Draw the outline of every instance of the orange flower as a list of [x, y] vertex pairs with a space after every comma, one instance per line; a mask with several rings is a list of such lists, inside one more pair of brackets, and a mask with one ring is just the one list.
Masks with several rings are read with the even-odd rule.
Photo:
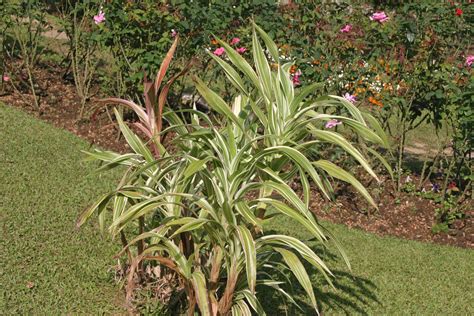
[[295, 74], [297, 70], [297, 69], [296, 65], [292, 65], [290, 68], [290, 72], [291, 74]]
[[390, 83], [383, 83], [383, 90], [386, 91], [392, 91], [393, 89], [392, 84]]
[[218, 43], [219, 42], [215, 39], [212, 39], [211, 42], [212, 45], [217, 45]]
[[384, 107], [383, 106], [382, 102], [381, 102], [377, 100], [373, 97], [369, 97], [369, 102], [380, 107]]
[[356, 90], [356, 94], [360, 94], [364, 93], [366, 89], [365, 88], [357, 87]]

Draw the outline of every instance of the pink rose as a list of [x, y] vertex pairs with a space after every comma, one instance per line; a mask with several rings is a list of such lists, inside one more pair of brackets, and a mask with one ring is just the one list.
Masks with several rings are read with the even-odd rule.
[[385, 13], [385, 12], [381, 11], [383, 12], [377, 12], [373, 14], [370, 17], [371, 20], [374, 21], [382, 23], [387, 21], [389, 18]]
[[469, 67], [471, 67], [471, 66], [474, 62], [474, 55], [468, 55], [466, 58], [465, 65]]
[[340, 32], [345, 33], [349, 33], [352, 29], [352, 25], [350, 24], [345, 25], [342, 29], [341, 27]]
[[101, 10], [100, 10], [98, 15], [95, 15], [93, 18], [96, 25], [100, 24], [105, 21], [105, 13]]
[[171, 32], [171, 37], [174, 37], [172, 38], [176, 37], [177, 33], [178, 32], [174, 29], [172, 29]]
[[235, 45], [239, 43], [240, 42], [240, 38], [235, 37], [233, 38], [232, 39], [230, 43], [231, 45]]
[[245, 52], [247, 49], [244, 47], [239, 47], [241, 48], [237, 48], [237, 52], [240, 54], [246, 53]]
[[225, 53], [225, 49], [222, 47], [220, 47], [216, 49], [213, 53], [214, 55], [219, 56], [223, 55]]
[[325, 126], [325, 128], [332, 128], [338, 125], [342, 124], [343, 123], [335, 119], [331, 119], [333, 120], [328, 121]]
[[9, 82], [10, 78], [7, 74], [4, 74], [3, 77], [3, 81], [7, 82], [8, 80]]

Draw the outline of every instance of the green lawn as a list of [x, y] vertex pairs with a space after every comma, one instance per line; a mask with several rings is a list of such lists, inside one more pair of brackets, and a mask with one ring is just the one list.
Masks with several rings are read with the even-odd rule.
[[115, 287], [108, 269], [116, 262], [111, 258], [118, 248], [97, 233], [97, 229], [91, 225], [77, 231], [74, 224], [78, 213], [99, 193], [108, 189], [112, 181], [103, 177], [89, 176], [94, 166], [81, 162], [82, 156], [79, 150], [88, 148], [88, 144], [71, 134], [31, 118], [23, 113], [0, 104], [0, 217], [1, 229], [0, 250], [0, 314], [24, 315], [95, 314], [120, 312], [120, 291]]
[[[74, 228], [74, 222], [79, 212], [91, 201], [114, 183], [113, 178], [88, 175], [95, 167], [81, 161], [82, 155], [79, 151], [88, 147], [87, 143], [68, 133], [36, 120], [17, 110], [0, 105], [0, 220], [2, 237], [0, 241], [0, 314], [44, 314], [48, 315], [67, 314], [115, 314], [123, 312], [120, 306], [122, 297], [107, 269], [116, 262], [111, 258], [118, 248], [97, 233], [97, 227], [89, 225], [79, 231]], [[321, 252], [335, 273], [337, 291], [331, 290], [315, 273], [314, 282], [320, 305], [326, 315], [363, 313], [372, 314], [474, 315], [474, 267], [474, 251], [390, 238], [382, 238], [338, 225], [324, 223], [342, 242], [351, 260], [353, 273], [349, 274], [347, 268], [329, 252]], [[267, 229], [291, 234], [301, 239], [308, 237], [297, 224], [276, 219]], [[275, 315], [281, 314], [280, 299], [264, 294], [266, 307]]]

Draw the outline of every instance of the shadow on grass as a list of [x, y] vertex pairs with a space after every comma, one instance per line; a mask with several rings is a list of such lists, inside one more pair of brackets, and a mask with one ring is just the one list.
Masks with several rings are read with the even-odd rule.
[[[312, 241], [308, 244], [318, 256], [320, 256], [330, 269], [335, 276], [331, 278], [334, 288], [332, 288], [318, 270], [303, 260], [302, 261], [312, 281], [313, 287], [317, 302], [319, 311], [322, 315], [328, 312], [333, 313], [351, 315], [355, 313], [366, 315], [367, 306], [375, 304], [381, 304], [376, 294], [377, 287], [372, 281], [341, 269], [335, 269], [331, 268], [337, 262], [342, 260], [339, 256], [320, 245], [315, 245]], [[301, 309], [290, 303], [286, 297], [272, 288], [260, 285], [257, 289], [259, 298], [265, 311], [270, 315], [316, 315], [314, 308], [309, 303], [309, 298], [294, 276], [290, 271], [285, 271], [285, 277], [273, 273], [272, 276], [281, 281], [286, 281], [287, 277], [291, 282], [292, 286], [282, 285], [282, 287], [288, 294], [292, 296]]]

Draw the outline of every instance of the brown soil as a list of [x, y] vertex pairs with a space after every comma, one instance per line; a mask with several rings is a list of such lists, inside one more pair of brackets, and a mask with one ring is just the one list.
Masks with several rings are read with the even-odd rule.
[[[360, 229], [380, 235], [391, 235], [408, 239], [452, 245], [469, 248], [474, 248], [474, 210], [472, 199], [464, 203], [466, 218], [454, 222], [448, 233], [432, 234], [432, 227], [436, 223], [435, 214], [435, 208], [439, 207], [433, 201], [403, 192], [397, 195], [390, 181], [386, 180], [382, 185], [374, 184], [370, 185], [370, 192], [374, 197], [379, 207], [378, 211], [371, 209], [361, 197], [346, 186], [340, 186], [337, 201], [332, 206], [323, 200], [317, 191], [313, 189], [313, 199], [311, 207], [319, 218], [346, 225], [351, 228]], [[74, 86], [71, 82], [62, 80], [62, 70], [49, 67], [36, 71], [36, 77], [39, 84], [38, 91], [41, 96], [40, 110], [32, 107], [32, 98], [27, 85], [18, 84], [17, 92], [7, 83], [0, 87], [0, 101], [23, 110], [60, 128], [65, 129], [87, 140], [92, 144], [115, 151], [124, 152], [130, 150], [121, 138], [115, 125], [108, 117], [105, 111], [94, 120], [89, 118], [78, 120], [80, 105]], [[90, 109], [93, 100], [86, 106]]]
[[[81, 106], [79, 97], [77, 96], [74, 84], [68, 80], [62, 79], [63, 75], [63, 70], [49, 67], [48, 70], [40, 69], [35, 72], [35, 76], [38, 86], [36, 90], [40, 98], [40, 109], [34, 108], [34, 102], [27, 81], [26, 73], [21, 76], [24, 78], [16, 78], [15, 89], [8, 82], [4, 84], [4, 91], [0, 90], [0, 100], [6, 104], [19, 108], [39, 118], [52, 124], [57, 127], [67, 130], [87, 140], [92, 144], [111, 150], [122, 152], [126, 152], [129, 148], [127, 144], [122, 140], [119, 131], [114, 122], [110, 120], [105, 108], [91, 120], [92, 109], [94, 106], [94, 100], [91, 100], [86, 106], [84, 118], [79, 119], [79, 114]], [[109, 112], [112, 117], [113, 113], [109, 108]]]
[[[435, 210], [439, 205], [432, 200], [404, 192], [397, 193], [391, 180], [386, 179], [380, 184], [373, 183], [368, 189], [378, 206], [378, 210], [372, 207], [357, 193], [351, 187], [344, 185], [338, 191], [338, 195], [335, 205], [329, 206], [315, 191], [312, 196], [319, 196], [311, 203], [311, 208], [318, 218], [345, 225], [351, 228], [359, 229], [383, 236], [388, 235], [396, 236], [401, 238], [470, 248], [474, 248], [474, 214], [473, 199], [465, 200], [461, 206], [466, 216], [462, 219], [457, 219], [451, 224], [447, 233], [433, 233], [432, 228], [436, 223]], [[413, 181], [417, 182], [417, 178], [413, 176]]]

